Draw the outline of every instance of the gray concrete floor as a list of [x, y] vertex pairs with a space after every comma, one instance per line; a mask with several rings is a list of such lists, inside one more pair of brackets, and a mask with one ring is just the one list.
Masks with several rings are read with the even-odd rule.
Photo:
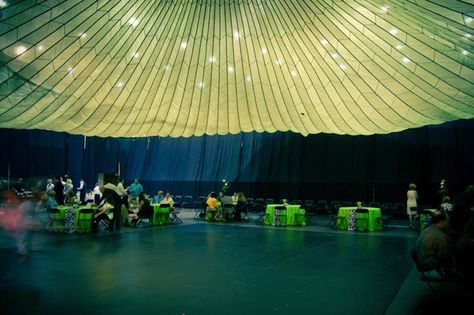
[[409, 249], [414, 244], [417, 233], [402, 226], [376, 233], [363, 233], [331, 230], [326, 227], [327, 217], [318, 217], [315, 225], [304, 227], [274, 227], [258, 226], [253, 223], [207, 223], [193, 219], [194, 212], [184, 211], [180, 215], [185, 224], [141, 229], [122, 228], [120, 232], [91, 235], [73, 235], [38, 233], [34, 236], [33, 251], [28, 260], [20, 262], [14, 251], [11, 240], [5, 239], [0, 250], [0, 301], [2, 314], [210, 314], [420, 314], [430, 311], [436, 292], [455, 292], [441, 287], [433, 293], [426, 284], [420, 281], [409, 255]]

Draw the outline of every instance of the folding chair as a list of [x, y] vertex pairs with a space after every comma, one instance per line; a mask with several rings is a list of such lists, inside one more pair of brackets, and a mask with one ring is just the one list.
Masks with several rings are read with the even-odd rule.
[[369, 216], [369, 212], [367, 208], [357, 208], [356, 211], [356, 229], [359, 231], [368, 231]]
[[179, 218], [178, 214], [180, 213], [181, 209], [179, 204], [174, 204], [174, 207], [170, 209], [170, 213], [173, 225], [174, 224], [181, 224], [184, 222]]
[[94, 211], [94, 209], [87, 208], [81, 209], [80, 209], [78, 214], [76, 230], [79, 234], [84, 232], [88, 233], [91, 232], [92, 228], [92, 223]]
[[235, 208], [233, 204], [225, 204], [221, 206], [222, 217], [222, 221], [229, 221], [233, 219], [235, 211]]

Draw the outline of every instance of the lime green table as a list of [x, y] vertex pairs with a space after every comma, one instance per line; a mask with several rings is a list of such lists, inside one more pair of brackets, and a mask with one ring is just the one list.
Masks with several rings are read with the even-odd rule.
[[[368, 209], [368, 214], [361, 213], [363, 214], [357, 214], [358, 217], [368, 217], [368, 231], [375, 231], [382, 230], [383, 225], [382, 224], [381, 215], [382, 217], [381, 208], [363, 207], [361, 208]], [[348, 215], [351, 210], [356, 210], [358, 207], [340, 207], [338, 211], [338, 217], [342, 217], [346, 220], [338, 220], [336, 224], [336, 228], [343, 230], [348, 230], [348, 222], [349, 220]]]
[[159, 204], [152, 204], [154, 211], [153, 221], [153, 225], [163, 225], [171, 223], [170, 214], [170, 208], [166, 207], [161, 207], [161, 205]]
[[[305, 209], [300, 209], [300, 205], [286, 205], [286, 225], [305, 225], [307, 224], [305, 216]], [[274, 221], [275, 207], [280, 206], [285, 206], [282, 204], [268, 204], [266, 207], [265, 217], [264, 220], [264, 224], [269, 225], [274, 225], [275, 223]]]
[[[91, 230], [91, 223], [93, 219], [94, 213], [88, 213], [86, 214], [80, 213], [80, 210], [85, 209], [91, 209], [95, 211], [98, 207], [85, 206], [82, 206], [75, 208], [75, 230], [79, 232], [90, 232]], [[59, 212], [58, 217], [59, 219], [64, 220], [66, 219], [66, 212], [67, 210], [72, 208], [72, 206], [63, 205], [58, 207]]]

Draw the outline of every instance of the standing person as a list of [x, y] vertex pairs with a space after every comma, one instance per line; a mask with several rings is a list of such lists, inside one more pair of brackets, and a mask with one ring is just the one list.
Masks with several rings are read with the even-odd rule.
[[122, 199], [122, 203], [127, 209], [129, 208], [127, 191], [126, 190], [124, 187], [124, 178], [120, 179], [117, 185], [117, 192], [121, 198]]
[[77, 191], [79, 191], [80, 196], [79, 199], [81, 203], [85, 202], [86, 189], [85, 188], [86, 184], [84, 180], [82, 179], [81, 179], [79, 184], [79, 188], [78, 186]]
[[94, 196], [94, 203], [98, 206], [102, 197], [102, 193], [100, 189], [100, 187], [98, 183], [97, 182], [93, 190]]
[[64, 186], [63, 190], [64, 198], [66, 198], [69, 194], [73, 192], [73, 187], [72, 180], [69, 178], [67, 178], [65, 182], [62, 182]]
[[56, 177], [55, 180], [54, 188], [53, 188], [56, 194], [55, 195], [56, 200], [59, 205], [64, 205], [64, 187], [62, 183], [62, 181], [60, 177]]
[[409, 184], [409, 189], [407, 192], [407, 214], [409, 218], [409, 227], [412, 228], [413, 226], [414, 221], [414, 217], [417, 213], [416, 212], [411, 210], [412, 207], [417, 207], [417, 204], [418, 194], [416, 190], [416, 186], [414, 183], [410, 183], [412, 184]]
[[50, 191], [54, 191], [54, 189], [55, 185], [53, 184], [52, 179], [48, 179], [47, 182], [46, 189], [46, 193], [48, 193]]
[[103, 197], [107, 202], [113, 206], [113, 217], [111, 221], [111, 225], [108, 229], [111, 231], [120, 229], [121, 215], [121, 199], [117, 191], [117, 187], [112, 184], [108, 183], [100, 188], [102, 193], [103, 193]]
[[134, 203], [138, 204], [138, 198], [140, 194], [144, 191], [143, 188], [143, 186], [139, 183], [139, 179], [137, 178], [135, 178], [134, 183], [131, 184], [127, 189], [129, 196], [130, 196], [129, 201], [134, 201]]
[[440, 194], [440, 199], [441, 201], [446, 197], [448, 196], [448, 189], [446, 184], [446, 180], [444, 179], [443, 178], [440, 182], [440, 187], [438, 191], [439, 196]]

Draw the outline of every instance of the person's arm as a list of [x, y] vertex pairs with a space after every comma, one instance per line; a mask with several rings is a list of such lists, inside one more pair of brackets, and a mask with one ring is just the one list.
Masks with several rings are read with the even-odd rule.
[[107, 213], [111, 208], [112, 210], [113, 206], [107, 202], [105, 202], [101, 207], [99, 212], [98, 212], [93, 216], [96, 218], [100, 216], [102, 214]]

